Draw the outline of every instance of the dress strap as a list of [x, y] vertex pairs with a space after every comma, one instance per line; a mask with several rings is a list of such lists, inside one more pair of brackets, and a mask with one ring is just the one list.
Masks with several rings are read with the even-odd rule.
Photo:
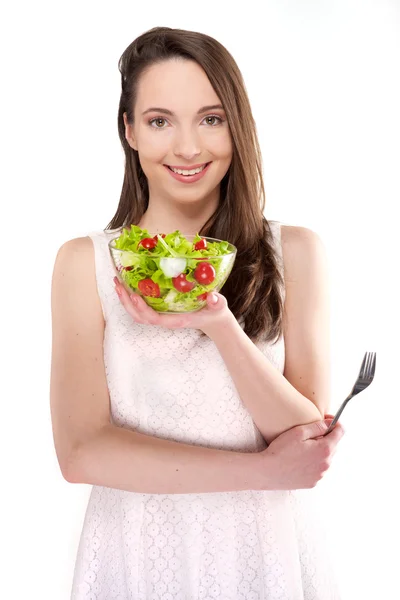
[[[273, 238], [273, 243], [276, 254], [278, 266], [280, 272], [284, 282], [284, 267], [282, 246], [281, 235], [281, 228], [283, 223], [279, 221], [268, 221], [270, 226]], [[284, 302], [285, 299], [285, 285], [281, 286], [281, 293]]]
[[95, 270], [97, 289], [101, 304], [104, 320], [107, 322], [114, 309], [118, 299], [115, 293], [113, 279], [116, 275], [109, 250], [108, 243], [115, 237], [119, 236], [119, 230], [112, 230], [108, 231], [101, 230], [90, 232], [88, 235], [92, 241], [94, 248], [95, 266]]

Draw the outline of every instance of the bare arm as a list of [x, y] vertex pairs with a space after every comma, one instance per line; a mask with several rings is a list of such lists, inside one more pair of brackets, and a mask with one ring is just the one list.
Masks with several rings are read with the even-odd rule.
[[66, 243], [60, 248], [55, 262], [52, 284], [52, 355], [50, 397], [54, 441], [61, 470], [66, 481], [100, 485], [130, 491], [148, 493], [194, 493], [251, 489], [266, 489], [260, 481], [260, 454], [224, 451], [165, 440], [114, 426], [110, 420], [109, 396], [103, 358], [104, 321], [96, 286], [93, 245], [90, 238], [77, 238]]
[[321, 420], [321, 415], [318, 409], [310, 400], [299, 393], [268, 359], [240, 327], [233, 317], [210, 336], [216, 345], [229, 371], [242, 400], [252, 417], [259, 430], [268, 444], [285, 431], [297, 425], [309, 424]]
[[264, 482], [267, 478], [260, 470], [259, 453], [247, 453], [219, 450], [162, 439], [111, 425], [104, 428], [99, 434], [79, 448], [75, 457], [75, 470], [72, 469], [70, 481], [115, 488], [128, 491], [157, 494], [179, 494], [234, 491], [252, 489], [265, 489]]
[[286, 296], [284, 319], [285, 369], [282, 375], [244, 332], [233, 316], [223, 325], [219, 324], [212, 330], [206, 331], [216, 345], [230, 373], [241, 398], [265, 440], [269, 443], [282, 433], [295, 426], [315, 422], [323, 418], [329, 409], [330, 381], [329, 336], [329, 303], [326, 255], [319, 237], [311, 230], [300, 227], [282, 227], [282, 235]]

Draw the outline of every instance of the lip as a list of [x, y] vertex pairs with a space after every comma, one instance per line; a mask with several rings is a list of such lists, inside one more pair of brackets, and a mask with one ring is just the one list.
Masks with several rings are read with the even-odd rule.
[[163, 165], [169, 167], [176, 169], [185, 170], [190, 170], [194, 169], [199, 168], [209, 163], [206, 163], [208, 162], [204, 163], [203, 163], [190, 166], [185, 166], [167, 165]]
[[173, 171], [166, 165], [164, 166], [173, 178], [178, 181], [182, 183], [189, 184], [194, 183], [200, 180], [208, 171], [212, 162], [208, 163], [202, 163], [207, 165], [200, 173], [190, 176], [179, 175]]

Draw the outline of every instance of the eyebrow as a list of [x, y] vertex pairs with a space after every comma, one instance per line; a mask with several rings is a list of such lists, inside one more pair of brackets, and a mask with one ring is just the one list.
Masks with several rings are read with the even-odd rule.
[[[165, 114], [172, 116], [175, 116], [173, 112], [167, 109], [158, 107], [153, 107], [148, 109], [142, 113], [142, 116], [150, 112], [157, 112]], [[224, 110], [222, 105], [221, 104], [217, 104], [215, 105], [211, 105], [205, 106], [199, 109], [197, 113], [199, 115], [214, 109], [220, 109]]]

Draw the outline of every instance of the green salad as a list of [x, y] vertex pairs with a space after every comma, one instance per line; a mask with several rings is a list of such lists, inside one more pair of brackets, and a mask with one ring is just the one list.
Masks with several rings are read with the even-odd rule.
[[157, 311], [184, 312], [198, 309], [205, 303], [208, 292], [222, 287], [230, 273], [236, 256], [236, 248], [226, 241], [212, 241], [196, 234], [191, 242], [177, 230], [168, 234], [156, 234], [152, 238], [147, 230], [131, 224], [130, 229], [124, 228], [120, 236], [113, 241], [113, 245], [110, 249], [120, 275], [128, 287], [144, 296], [147, 303]]

